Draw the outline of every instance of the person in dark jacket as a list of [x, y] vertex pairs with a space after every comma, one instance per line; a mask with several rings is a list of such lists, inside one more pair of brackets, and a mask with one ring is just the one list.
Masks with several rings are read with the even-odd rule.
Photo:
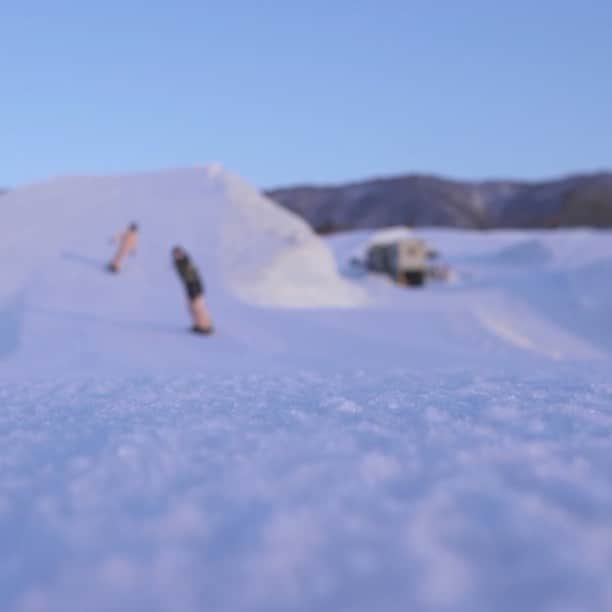
[[211, 318], [206, 307], [204, 299], [204, 286], [199, 273], [186, 251], [181, 246], [177, 246], [172, 249], [172, 256], [176, 270], [185, 288], [188, 300], [189, 309], [193, 322], [193, 326], [191, 329], [194, 333], [211, 334], [214, 330]]

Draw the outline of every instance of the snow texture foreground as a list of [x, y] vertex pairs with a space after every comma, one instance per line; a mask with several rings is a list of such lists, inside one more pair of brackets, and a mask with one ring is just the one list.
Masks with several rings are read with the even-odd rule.
[[[419, 232], [453, 268], [452, 281], [409, 292], [346, 264], [373, 239], [372, 232], [353, 232], [321, 240], [304, 223], [219, 166], [120, 177], [59, 179], [3, 195], [0, 251], [0, 612], [187, 612], [220, 611], [609, 612], [612, 603], [612, 233], [587, 230], [489, 233], [431, 230]], [[207, 339], [188, 335], [184, 299], [168, 257], [175, 242], [185, 246], [203, 272], [217, 334]], [[118, 276], [103, 270], [112, 252], [107, 238], [132, 219], [142, 223], [142, 246]]]
[[612, 453], [612, 385], [540, 378], [515, 380], [478, 377], [455, 373], [438, 380], [398, 371], [376, 377], [362, 372], [330, 378], [304, 373], [291, 377], [235, 377], [211, 382], [203, 378], [167, 381], [91, 382], [2, 387], [0, 422], [0, 534], [3, 544], [0, 609], [20, 612], [80, 610], [196, 611], [201, 610], [527, 610], [600, 611], [612, 609]]

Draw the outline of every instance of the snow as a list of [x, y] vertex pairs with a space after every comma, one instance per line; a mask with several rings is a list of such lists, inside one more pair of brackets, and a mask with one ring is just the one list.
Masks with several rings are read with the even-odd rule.
[[379, 245], [388, 245], [407, 238], [413, 237], [414, 233], [409, 227], [399, 227], [395, 226], [375, 231], [371, 236], [368, 242], [368, 246]]
[[[360, 610], [597, 612], [612, 609], [612, 383], [610, 379], [612, 360], [612, 234], [590, 230], [480, 233], [436, 229], [417, 232], [456, 270], [456, 281], [415, 290], [396, 288], [385, 277], [351, 272], [347, 260], [371, 241], [372, 232], [350, 232], [321, 241], [297, 218], [268, 201], [237, 176], [217, 166], [128, 176], [65, 178], [22, 188], [3, 196], [0, 250], [0, 609], [7, 612], [266, 610]], [[189, 336], [182, 292], [168, 259], [174, 243], [184, 244], [203, 271], [217, 334], [209, 339]], [[113, 249], [106, 240], [133, 219], [142, 223], [142, 245], [120, 276], [109, 276], [102, 269]]]
[[197, 377], [118, 382], [92, 381], [3, 387], [5, 407], [0, 418], [2, 461], [3, 609], [26, 610], [374, 609], [477, 610], [607, 610], [612, 602], [609, 579], [612, 562], [612, 459], [608, 449], [612, 428], [612, 385], [534, 377], [517, 379], [457, 374], [440, 379], [398, 371], [384, 376], [365, 372], [332, 376], [297, 373], [290, 377], [256, 375], [219, 378]]

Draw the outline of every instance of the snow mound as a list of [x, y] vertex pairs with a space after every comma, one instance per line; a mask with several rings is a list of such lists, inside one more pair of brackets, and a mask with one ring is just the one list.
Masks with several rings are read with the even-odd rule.
[[214, 167], [208, 174], [217, 182], [225, 204], [221, 206], [220, 235], [220, 262], [224, 277], [234, 293], [246, 302], [271, 306], [308, 307], [357, 306], [365, 301], [365, 294], [339, 276], [333, 255], [327, 246], [302, 219], [263, 196], [243, 181]]
[[414, 233], [410, 228], [402, 226], [394, 226], [374, 232], [367, 242], [368, 246], [383, 245], [393, 244], [404, 239], [414, 237]]
[[[96, 264], [102, 241], [123, 228], [133, 219], [142, 226], [142, 249], [137, 261], [141, 271], [140, 283], [162, 282], [155, 271], [167, 266], [169, 249], [175, 244], [184, 245], [199, 265], [212, 292], [259, 305], [290, 307], [351, 307], [363, 302], [363, 294], [338, 275], [332, 253], [303, 221], [266, 198], [240, 178], [216, 164], [205, 167], [126, 176], [63, 178], [19, 189], [3, 198], [3, 211], [8, 223], [3, 223], [2, 250], [8, 270], [3, 270], [5, 298], [19, 292], [51, 258], [60, 256], [83, 263]], [[107, 245], [104, 257], [109, 257]]]
[[548, 248], [538, 239], [527, 239], [503, 248], [494, 255], [493, 260], [497, 263], [509, 265], [517, 265], [521, 266], [528, 265], [542, 265], [548, 263], [552, 260], [552, 254]]

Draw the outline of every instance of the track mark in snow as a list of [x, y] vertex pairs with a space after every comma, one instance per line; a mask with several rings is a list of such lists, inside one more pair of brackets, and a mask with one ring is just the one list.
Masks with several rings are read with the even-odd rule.
[[529, 338], [521, 333], [510, 323], [496, 319], [489, 314], [481, 311], [478, 314], [479, 319], [490, 332], [512, 345], [522, 349], [545, 354], [555, 359], [560, 359], [563, 355], [557, 351], [549, 351], [538, 346]]
[[602, 352], [586, 341], [556, 326], [550, 321], [541, 318], [523, 304], [513, 300], [501, 301], [497, 300], [487, 308], [481, 306], [475, 309], [476, 316], [485, 329], [506, 343], [522, 350], [545, 356], [554, 360], [561, 360], [565, 358], [601, 358], [605, 356]]

